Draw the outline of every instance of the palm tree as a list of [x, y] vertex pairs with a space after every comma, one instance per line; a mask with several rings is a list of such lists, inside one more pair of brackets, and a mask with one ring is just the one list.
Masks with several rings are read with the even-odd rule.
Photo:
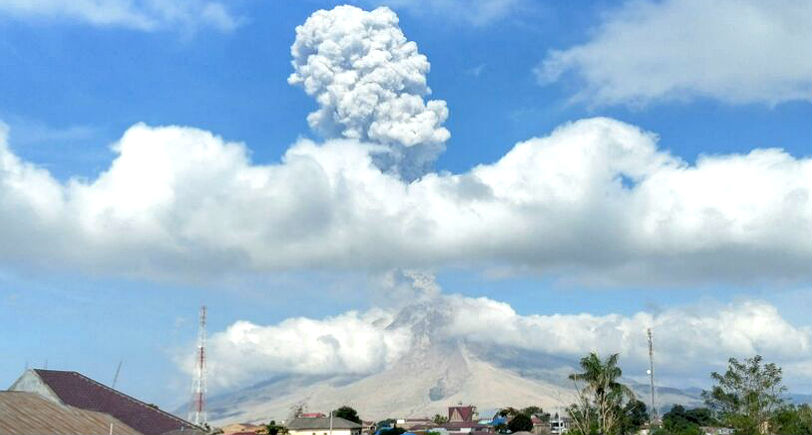
[[[572, 374], [569, 377], [574, 383], [578, 392], [583, 419], [590, 420], [589, 408], [593, 407], [597, 417], [598, 431], [603, 434], [611, 432], [618, 422], [622, 403], [625, 399], [631, 400], [635, 397], [631, 389], [618, 381], [622, 374], [622, 370], [618, 366], [618, 360], [619, 354], [615, 353], [602, 361], [597, 353], [593, 352], [580, 359], [580, 365], [583, 372]], [[591, 424], [582, 424], [585, 428], [589, 428]], [[579, 382], [583, 382], [583, 387], [579, 387]]]

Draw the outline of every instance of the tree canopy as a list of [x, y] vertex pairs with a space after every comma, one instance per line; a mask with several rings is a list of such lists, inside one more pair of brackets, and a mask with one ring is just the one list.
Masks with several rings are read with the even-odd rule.
[[528, 432], [532, 431], [533, 427], [533, 423], [530, 416], [524, 415], [526, 414], [519, 413], [509, 421], [507, 426], [510, 431], [513, 432], [527, 431]]
[[655, 435], [701, 435], [704, 433], [701, 429], [702, 426], [711, 426], [717, 423], [713, 418], [710, 410], [706, 408], [699, 408], [687, 410], [682, 405], [674, 405], [669, 412], [663, 415], [661, 428], [654, 432]]
[[786, 390], [782, 382], [782, 369], [773, 363], [764, 363], [760, 354], [740, 361], [735, 358], [730, 358], [727, 370], [724, 374], [713, 372], [710, 377], [716, 382], [710, 391], [703, 391], [702, 395], [706, 403], [718, 416], [723, 423], [735, 429], [737, 434], [745, 435], [752, 434], [761, 434], [769, 432], [770, 419], [775, 411], [783, 405], [782, 395]]
[[618, 426], [618, 433], [625, 434], [637, 433], [649, 420], [649, 415], [646, 404], [640, 400], [632, 399], [627, 402], [623, 408]]
[[797, 406], [791, 405], [782, 407], [775, 412], [771, 420], [770, 426], [772, 431], [778, 435], [787, 435], [812, 434], [812, 408], [807, 404]]
[[435, 424], [439, 425], [444, 424], [448, 422], [448, 417], [440, 414], [435, 414], [435, 415], [432, 420]]
[[614, 433], [621, 429], [624, 412], [624, 403], [634, 399], [634, 395], [630, 388], [618, 382], [622, 374], [622, 369], [618, 366], [619, 354], [614, 353], [602, 361], [597, 353], [592, 352], [580, 360], [581, 373], [570, 374], [569, 379], [573, 381], [576, 390], [578, 402], [568, 407], [568, 412], [572, 419], [575, 427], [573, 431], [583, 434], [587, 434], [595, 432], [605, 434]]
[[362, 421], [358, 415], [356, 410], [351, 407], [345, 405], [333, 411], [333, 416], [342, 418], [360, 424]]
[[274, 435], [285, 434], [288, 432], [286, 427], [282, 425], [277, 424], [275, 420], [271, 420], [266, 426], [269, 435]]

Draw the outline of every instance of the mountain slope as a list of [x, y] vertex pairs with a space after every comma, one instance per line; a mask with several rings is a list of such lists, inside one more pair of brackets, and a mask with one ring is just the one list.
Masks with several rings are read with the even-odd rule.
[[549, 409], [563, 406], [571, 400], [571, 390], [548, 382], [524, 378], [513, 372], [473, 357], [461, 343], [431, 346], [427, 351], [413, 354], [383, 372], [343, 384], [340, 378], [317, 380], [298, 377], [287, 378], [261, 387], [244, 390], [239, 395], [227, 395], [210, 401], [210, 418], [217, 424], [234, 421], [265, 421], [271, 418], [284, 419], [294, 405], [304, 403], [308, 409], [323, 411], [347, 404], [357, 409], [363, 418], [375, 420], [393, 416], [428, 416], [444, 412], [448, 406], [459, 402], [476, 404], [480, 409], [494, 409], [504, 406], [522, 406], [533, 404]]
[[[574, 391], [566, 376], [575, 370], [576, 362], [568, 359], [510, 347], [467, 342], [461, 339], [445, 339], [441, 331], [450, 319], [447, 308], [427, 303], [420, 303], [404, 308], [387, 328], [410, 328], [413, 343], [405, 356], [385, 370], [368, 376], [315, 376], [291, 375], [269, 380], [240, 391], [212, 398], [209, 402], [209, 418], [214, 425], [235, 422], [266, 422], [271, 419], [285, 420], [296, 405], [305, 405], [308, 410], [323, 412], [344, 405], [353, 406], [365, 420], [378, 420], [390, 417], [419, 417], [445, 414], [448, 406], [460, 403], [476, 405], [483, 414], [506, 406], [521, 407], [536, 405], [549, 411], [562, 409], [574, 400]], [[662, 405], [675, 403], [698, 404], [697, 396], [672, 389], [662, 389], [658, 402]], [[637, 395], [648, 398], [648, 386], [639, 384], [631, 384]]]

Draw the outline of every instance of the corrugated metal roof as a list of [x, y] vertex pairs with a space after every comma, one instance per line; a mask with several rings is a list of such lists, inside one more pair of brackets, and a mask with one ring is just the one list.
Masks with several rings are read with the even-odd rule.
[[158, 435], [178, 429], [189, 430], [200, 430], [200, 428], [187, 421], [104, 385], [76, 372], [35, 369], [33, 370], [64, 404], [87, 410], [97, 411], [109, 414], [146, 435]]
[[112, 416], [99, 412], [85, 410], [53, 402], [35, 393], [15, 391], [0, 391], [0, 433], [7, 435], [106, 435], [110, 433], [112, 422], [112, 433], [116, 435], [140, 435], [140, 433]]

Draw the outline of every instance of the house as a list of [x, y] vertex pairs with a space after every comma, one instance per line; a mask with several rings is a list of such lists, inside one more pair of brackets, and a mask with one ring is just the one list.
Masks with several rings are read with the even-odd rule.
[[223, 432], [223, 435], [234, 435], [242, 433], [259, 434], [267, 433], [267, 428], [262, 425], [256, 425], [248, 423], [234, 423], [232, 424], [226, 425], [220, 428]]
[[487, 425], [476, 423], [478, 422], [449, 422], [441, 426], [451, 434], [466, 434], [484, 432], [491, 432], [491, 427]]
[[[8, 391], [36, 393], [43, 398], [54, 403], [84, 410], [107, 414], [143, 435], [160, 435], [177, 430], [182, 430], [191, 435], [195, 432], [202, 433], [203, 429], [185, 420], [159, 409], [153, 405], [145, 403], [93, 380], [77, 372], [35, 369], [25, 371], [11, 386]], [[46, 431], [40, 433], [54, 433]], [[106, 429], [103, 433], [109, 433]]]
[[456, 434], [480, 432], [489, 432], [491, 428], [489, 425], [479, 423], [479, 418], [476, 407], [472, 405], [464, 406], [452, 406], [448, 408], [448, 422], [442, 425], [450, 434]]
[[105, 434], [124, 435], [138, 435], [139, 432], [117, 419], [107, 414], [99, 412], [86, 410], [54, 402], [36, 393], [20, 391], [0, 391], [0, 433], [7, 435], [40, 435], [44, 434], [59, 435]]
[[559, 415], [557, 412], [550, 420], [549, 424], [550, 426], [550, 433], [556, 435], [560, 435], [566, 433], [570, 429], [571, 423], [571, 419], [568, 417]]
[[375, 432], [375, 427], [376, 423], [373, 421], [362, 421], [361, 425], [362, 427], [362, 435], [367, 435], [371, 434]]
[[360, 435], [362, 426], [360, 424], [338, 417], [322, 417], [306, 418], [298, 417], [288, 422], [287, 428], [290, 435]]
[[475, 422], [478, 418], [478, 414], [475, 406], [470, 405], [468, 406], [452, 406], [448, 408], [448, 423], [471, 423]]
[[706, 435], [731, 435], [735, 432], [733, 428], [717, 427], [701, 427], [702, 432]]
[[549, 422], [542, 419], [535, 415], [531, 415], [531, 421], [533, 425], [532, 433], [536, 435], [545, 435], [551, 433], [551, 426]]
[[422, 428], [436, 426], [431, 418], [407, 418], [405, 419], [397, 419], [397, 426], [402, 428], [408, 431], [415, 430], [420, 430], [418, 428]]

